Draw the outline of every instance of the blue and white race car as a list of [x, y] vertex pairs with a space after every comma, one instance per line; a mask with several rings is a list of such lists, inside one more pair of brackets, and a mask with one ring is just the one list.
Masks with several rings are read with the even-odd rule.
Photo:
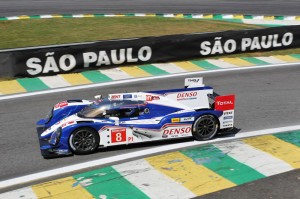
[[58, 103], [52, 109], [46, 118], [37, 122], [41, 153], [46, 158], [75, 154], [87, 154], [95, 152], [100, 147], [104, 147], [161, 140], [177, 139], [191, 137], [197, 140], [207, 140], [212, 138], [222, 129], [229, 129], [233, 128], [234, 122], [234, 109], [235, 95], [219, 96], [213, 92], [213, 88], [203, 85], [203, 78], [185, 78], [185, 88], [142, 92], [108, 94], [104, 99], [101, 95], [95, 96], [96, 100], [69, 100]]

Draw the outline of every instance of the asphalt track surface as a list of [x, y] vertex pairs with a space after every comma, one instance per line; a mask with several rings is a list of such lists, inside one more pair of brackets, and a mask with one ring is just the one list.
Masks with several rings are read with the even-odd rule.
[[[0, 101], [0, 143], [1, 149], [0, 158], [1, 162], [0, 167], [0, 180], [4, 180], [29, 174], [96, 159], [112, 156], [163, 145], [167, 143], [142, 144], [102, 149], [98, 153], [82, 156], [75, 156], [46, 160], [40, 155], [38, 139], [35, 130], [35, 122], [46, 114], [54, 104], [62, 100], [78, 98], [92, 99], [94, 95], [101, 94], [105, 95], [109, 93], [128, 92], [148, 90], [178, 88], [183, 87], [184, 77], [174, 77], [157, 80], [150, 80], [132, 83], [123, 83], [119, 85], [101, 87], [41, 95]], [[240, 129], [240, 133], [263, 129], [280, 127], [299, 124], [300, 118], [300, 91], [299, 87], [300, 65], [290, 66], [234, 71], [226, 71], [207, 74], [202, 74], [206, 85], [213, 86], [218, 93], [223, 94], [236, 94], [236, 121], [235, 126]]]
[[232, 14], [250, 14], [273, 15], [300, 15], [300, 4], [298, 0], [290, 0], [286, 1], [278, 0], [229, 0], [62, 0], [0, 0], [0, 15], [3, 16], [30, 15], [53, 14], [73, 14], [92, 13], [90, 14], [99, 13], [209, 13]]
[[[0, 144], [1, 148], [0, 159], [0, 180], [3, 180], [86, 161], [111, 156], [153, 147], [163, 143], [110, 148], [88, 156], [75, 156], [57, 159], [45, 160], [39, 155], [39, 146], [35, 132], [35, 122], [45, 114], [53, 104], [59, 101], [72, 98], [90, 98], [99, 93], [106, 94], [112, 92], [146, 90], [161, 88], [172, 88], [181, 87], [183, 82], [183, 78], [174, 78], [130, 84], [123, 84], [119, 86], [81, 90], [9, 100], [0, 101]], [[213, 86], [222, 94], [233, 93], [237, 94], [236, 127], [241, 129], [240, 133], [248, 131], [299, 124], [300, 118], [300, 82], [298, 66], [235, 72], [226, 72], [204, 75], [206, 84]], [[87, 1], [71, 0], [0, 0], [0, 16], [56, 14], [99, 13], [210, 13], [233, 14], [274, 15], [300, 15], [300, 4], [298, 0], [283, 1], [279, 0], [253, 0], [249, 1], [239, 0], [146, 0], [91, 0]], [[230, 189], [204, 196], [204, 198], [295, 198], [299, 196], [299, 188], [300, 170], [285, 173]]]

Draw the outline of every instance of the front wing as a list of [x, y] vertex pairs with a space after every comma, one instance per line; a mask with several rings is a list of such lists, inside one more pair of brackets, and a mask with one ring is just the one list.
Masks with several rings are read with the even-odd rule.
[[41, 154], [44, 158], [51, 158], [65, 156], [73, 155], [73, 153], [68, 149], [62, 149], [60, 145], [56, 146], [50, 145], [49, 140], [47, 139], [41, 139], [41, 134], [44, 132], [45, 128], [43, 127], [37, 127], [37, 132], [40, 146]]

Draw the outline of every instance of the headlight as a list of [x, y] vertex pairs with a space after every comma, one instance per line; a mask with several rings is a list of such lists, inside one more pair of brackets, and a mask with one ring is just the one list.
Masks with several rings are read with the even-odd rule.
[[51, 138], [49, 141], [50, 144], [53, 145], [57, 145], [60, 141], [60, 140], [62, 133], [62, 128], [60, 127], [58, 128], [52, 133]]

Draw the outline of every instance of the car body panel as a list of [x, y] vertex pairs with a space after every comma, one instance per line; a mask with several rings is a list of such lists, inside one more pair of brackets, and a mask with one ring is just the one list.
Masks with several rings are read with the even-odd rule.
[[103, 147], [160, 140], [179, 139], [193, 136], [193, 124], [196, 119], [204, 115], [212, 115], [217, 119], [220, 129], [232, 128], [234, 117], [234, 96], [217, 96], [215, 101], [211, 98], [214, 94], [212, 87], [204, 86], [202, 78], [187, 78], [185, 81], [186, 88], [140, 92], [109, 94], [107, 98], [101, 98], [94, 101], [88, 100], [69, 100], [58, 103], [54, 106], [48, 116], [38, 122], [38, 131], [42, 155], [46, 158], [72, 154], [69, 144], [69, 138], [73, 131], [80, 128], [91, 128], [98, 132], [100, 139], [99, 146]]

